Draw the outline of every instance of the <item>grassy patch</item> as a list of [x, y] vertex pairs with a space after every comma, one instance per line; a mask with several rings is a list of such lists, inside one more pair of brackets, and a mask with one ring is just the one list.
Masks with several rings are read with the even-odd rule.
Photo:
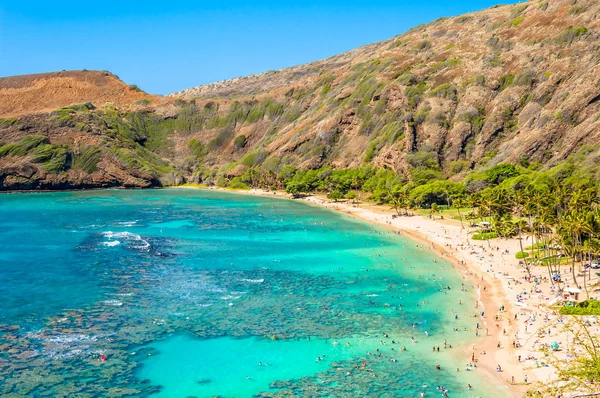
[[473, 235], [472, 238], [474, 240], [486, 240], [493, 239], [497, 237], [497, 234], [494, 232], [481, 232]]
[[575, 306], [568, 306], [562, 307], [559, 311], [561, 315], [600, 315], [600, 301], [589, 299], [576, 304]]
[[50, 144], [44, 144], [36, 147], [33, 151], [31, 160], [32, 162], [41, 164], [42, 168], [49, 173], [58, 173], [67, 170], [71, 165], [72, 154], [66, 146], [58, 146]]
[[84, 171], [89, 174], [97, 170], [97, 166], [101, 159], [101, 152], [99, 148], [93, 147], [86, 147], [77, 154], [74, 154], [72, 163], [71, 167], [74, 169], [79, 169]]
[[562, 45], [568, 45], [581, 36], [588, 32], [588, 29], [585, 27], [569, 27], [558, 35], [555, 40], [557, 44]]
[[517, 252], [515, 256], [517, 260], [518, 259], [523, 259], [529, 257], [529, 253], [525, 252]]
[[16, 118], [0, 118], [0, 128], [7, 128], [18, 122], [18, 119]]
[[40, 145], [49, 143], [47, 136], [34, 135], [26, 136], [22, 138], [16, 143], [10, 143], [0, 146], [0, 157], [7, 156], [24, 156], [30, 153], [32, 150]]
[[512, 20], [510, 24], [511, 24], [512, 27], [515, 27], [522, 23], [524, 19], [524, 16], [522, 15]]

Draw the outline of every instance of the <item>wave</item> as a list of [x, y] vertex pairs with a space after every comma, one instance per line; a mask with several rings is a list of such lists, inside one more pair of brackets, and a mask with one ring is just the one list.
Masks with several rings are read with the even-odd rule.
[[127, 246], [129, 248], [145, 252], [149, 252], [151, 247], [150, 243], [142, 238], [140, 235], [129, 232], [128, 231], [120, 232], [105, 231], [100, 234], [109, 239], [121, 239], [125, 241], [131, 243]]
[[242, 295], [226, 295], [221, 297], [221, 300], [235, 300], [239, 299]]
[[105, 246], [112, 247], [116, 246], [120, 244], [120, 241], [116, 240], [114, 241], [103, 242], [101, 243]]
[[241, 279], [241, 281], [242, 281], [250, 283], [263, 283], [264, 281], [264, 279]]
[[126, 222], [118, 222], [117, 225], [126, 227], [130, 227], [136, 224], [138, 222], [136, 221], [130, 221]]
[[121, 306], [124, 304], [121, 301], [117, 300], [106, 300], [102, 302], [103, 304], [111, 306]]

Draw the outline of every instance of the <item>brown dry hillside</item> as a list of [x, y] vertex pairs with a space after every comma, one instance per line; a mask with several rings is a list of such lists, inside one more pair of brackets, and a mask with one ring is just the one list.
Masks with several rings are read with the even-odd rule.
[[[585, 145], [600, 144], [600, 68], [600, 7], [596, 1], [557, 0], [553, 1], [530, 1], [513, 5], [495, 6], [485, 10], [451, 18], [441, 18], [431, 23], [417, 27], [397, 37], [321, 61], [282, 70], [200, 86], [172, 94], [182, 98], [211, 98], [217, 101], [236, 99], [242, 104], [269, 99], [285, 104], [285, 108], [299, 111], [300, 115], [292, 122], [263, 119], [256, 124], [236, 123], [236, 135], [243, 134], [254, 144], [252, 149], [263, 148], [271, 155], [304, 167], [317, 167], [328, 163], [339, 167], [358, 166], [366, 161], [406, 173], [411, 166], [409, 156], [423, 152], [430, 154], [446, 171], [452, 166], [458, 171], [475, 167], [484, 161], [490, 165], [505, 161], [516, 162], [520, 159], [556, 164]], [[237, 160], [232, 145], [224, 150], [227, 162]], [[198, 137], [210, 137], [207, 131]]]
[[157, 98], [148, 94], [133, 86], [128, 86], [115, 75], [105, 71], [62, 71], [0, 78], [0, 117], [6, 118], [49, 111], [62, 107], [78, 103], [91, 102], [98, 106], [102, 105], [108, 102], [118, 106], [127, 106], [145, 98], [152, 100]]
[[[142, 186], [189, 181], [212, 183], [258, 172], [279, 175], [287, 166], [308, 169], [370, 166], [389, 169], [414, 182], [417, 173], [430, 179], [460, 179], [504, 162], [550, 168], [583, 149], [588, 164], [595, 164], [600, 155], [600, 5], [594, 0], [536, 0], [514, 5], [504, 5], [419, 26], [399, 36], [317, 62], [192, 88], [130, 108], [122, 106], [150, 96], [129, 88], [114, 76], [103, 72], [71, 72], [0, 79], [0, 146], [0, 189], [76, 186], [88, 180], [87, 186], [96, 186], [111, 175], [110, 185]], [[92, 101], [96, 107], [80, 105], [58, 110], [65, 105]], [[18, 171], [5, 165], [20, 165]], [[95, 180], [85, 179], [92, 172]]]

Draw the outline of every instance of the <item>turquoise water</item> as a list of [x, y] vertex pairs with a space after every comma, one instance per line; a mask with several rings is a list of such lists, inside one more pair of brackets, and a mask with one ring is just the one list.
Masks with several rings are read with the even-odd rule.
[[[441, 396], [434, 386], [443, 385], [452, 397], [507, 396], [507, 392], [480, 372], [463, 371], [469, 356], [459, 346], [476, 342], [474, 334], [475, 314], [473, 288], [451, 266], [406, 238], [332, 212], [299, 202], [196, 190], [172, 189], [140, 191], [103, 191], [0, 195], [0, 340], [0, 396], [150, 396], [163, 397], [390, 396]], [[444, 349], [444, 338], [455, 347]], [[439, 354], [432, 346], [441, 346]]]

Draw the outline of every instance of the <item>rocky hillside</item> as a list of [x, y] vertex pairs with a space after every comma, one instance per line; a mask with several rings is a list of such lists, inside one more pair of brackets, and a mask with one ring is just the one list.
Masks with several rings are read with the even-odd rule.
[[[111, 139], [109, 116], [147, 108], [150, 104], [161, 102], [161, 98], [146, 93], [134, 85], [127, 85], [116, 76], [106, 71], [63, 71], [58, 72], [0, 78], [0, 190], [13, 189], [55, 189], [113, 187], [146, 187], [157, 183], [154, 177], [138, 167], [129, 167], [110, 153], [122, 144]], [[102, 108], [104, 126], [92, 127], [99, 114], [95, 112], [97, 106]], [[78, 119], [76, 123], [71, 120], [73, 115], [86, 113], [88, 117]]]
[[[7, 152], [6, 148], [32, 135], [47, 136], [49, 146], [62, 146], [70, 158], [58, 172], [46, 172], [46, 176], [72, 182], [75, 172], [90, 178], [94, 173], [74, 167], [83, 148], [97, 148], [98, 169], [114, 177], [111, 184], [126, 185], [125, 180], [103, 169], [105, 162], [148, 185], [189, 180], [211, 182], [216, 176], [233, 177], [255, 167], [277, 174], [287, 165], [311, 169], [329, 165], [338, 168], [356, 167], [366, 164], [388, 168], [409, 178], [415, 170], [430, 169], [432, 178], [458, 179], [475, 170], [481, 170], [503, 162], [550, 167], [585, 147], [586, 156], [594, 157], [600, 142], [600, 5], [590, 0], [535, 1], [495, 7], [475, 13], [436, 20], [397, 37], [318, 62], [184, 90], [159, 101], [153, 99], [132, 108], [94, 102], [94, 107], [83, 106], [46, 113], [38, 112], [67, 105], [57, 102], [30, 110], [30, 114], [0, 122], [0, 180], [5, 188], [53, 186], [9, 166], [42, 169], [31, 148]], [[24, 115], [17, 106], [5, 107], [5, 98], [11, 90], [26, 90], [25, 84], [0, 82], [0, 115]]]

